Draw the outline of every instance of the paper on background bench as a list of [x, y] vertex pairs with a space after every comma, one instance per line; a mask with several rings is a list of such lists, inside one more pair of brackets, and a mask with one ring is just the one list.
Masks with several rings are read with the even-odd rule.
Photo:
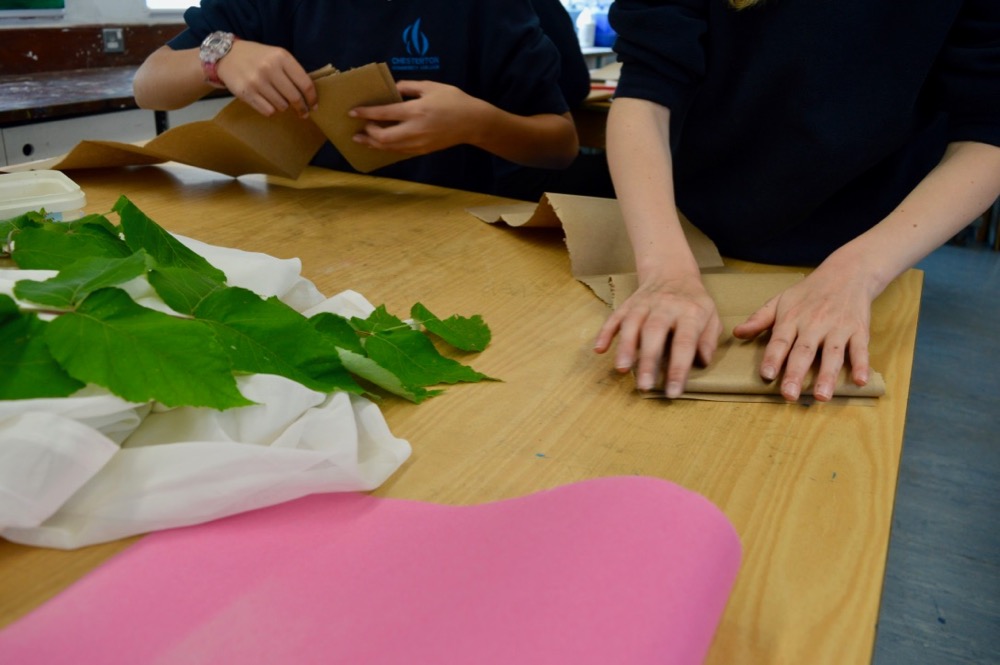
[[724, 515], [705, 498], [664, 480], [640, 477], [612, 477], [584, 481], [522, 497], [473, 506], [447, 506], [352, 493], [318, 495], [199, 526], [152, 534], [112, 559], [42, 607], [0, 633], [0, 662], [44, 665], [73, 662], [102, 664], [355, 663], [369, 665], [610, 665], [692, 665], [703, 661], [734, 581], [741, 557], [738, 536]]
[[[737, 340], [730, 331], [771, 298], [803, 278], [799, 273], [744, 273], [729, 271], [712, 240], [681, 216], [681, 224], [701, 271], [704, 284], [716, 302], [725, 330], [712, 363], [706, 368], [693, 367], [682, 398], [724, 401], [752, 401], [785, 402], [780, 393], [780, 378], [767, 383], [758, 374], [767, 340], [766, 334], [750, 341]], [[503, 222], [513, 227], [563, 227], [570, 256], [572, 275], [588, 286], [608, 305], [615, 308], [637, 289], [634, 256], [617, 200], [573, 195], [546, 193], [538, 204], [527, 203], [473, 208], [468, 211], [487, 223]], [[857, 387], [850, 378], [848, 369], [843, 368], [834, 391], [834, 402], [870, 405], [885, 392], [884, 378], [873, 370], [867, 386]], [[805, 376], [800, 401], [809, 403], [816, 367]], [[664, 397], [662, 375], [652, 390], [642, 392], [644, 397]]]

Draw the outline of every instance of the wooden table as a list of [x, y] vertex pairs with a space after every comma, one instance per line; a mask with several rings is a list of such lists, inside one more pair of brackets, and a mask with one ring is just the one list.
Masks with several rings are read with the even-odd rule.
[[[875, 407], [813, 406], [650, 400], [637, 397], [632, 378], [614, 373], [610, 358], [592, 353], [592, 341], [607, 312], [604, 305], [573, 276], [561, 234], [550, 230], [515, 230], [487, 225], [465, 212], [468, 207], [501, 202], [491, 197], [363, 176], [322, 172], [298, 189], [269, 185], [259, 176], [235, 180], [196, 169], [173, 166], [78, 172], [70, 174], [87, 192], [89, 212], [107, 211], [119, 194], [126, 194], [147, 214], [170, 230], [217, 244], [303, 259], [304, 273], [327, 295], [349, 288], [402, 313], [418, 300], [440, 315], [481, 313], [494, 332], [494, 342], [470, 364], [503, 382], [457, 386], [418, 406], [388, 397], [382, 407], [393, 433], [411, 441], [414, 456], [376, 493], [385, 496], [463, 505], [512, 497], [596, 476], [638, 474], [668, 479], [704, 495], [725, 511], [743, 539], [744, 562], [707, 662], [716, 664], [861, 663], [870, 661], [885, 565], [911, 369], [922, 274], [911, 270], [891, 285], [874, 305], [871, 353], [873, 366], [885, 375], [888, 393]], [[27, 548], [0, 541], [0, 625], [14, 621], [135, 539], [66, 552]]]

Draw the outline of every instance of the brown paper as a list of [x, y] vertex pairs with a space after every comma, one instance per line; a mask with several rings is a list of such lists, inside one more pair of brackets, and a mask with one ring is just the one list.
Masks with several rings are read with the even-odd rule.
[[[355, 169], [366, 172], [406, 159], [406, 155], [373, 149], [354, 142], [352, 138], [364, 124], [363, 120], [349, 118], [346, 111], [357, 106], [384, 104], [402, 101], [390, 72], [383, 62], [341, 72], [329, 66], [312, 74], [316, 82], [318, 108], [311, 113], [309, 120], [303, 120], [291, 109], [268, 118], [236, 98], [210, 120], [191, 122], [168, 130], [142, 145], [104, 141], [83, 141], [64, 157], [45, 161], [45, 168], [65, 170], [151, 164], [173, 161], [234, 176], [257, 173], [293, 178], [300, 174], [328, 138]], [[37, 161], [27, 167], [40, 168]]]
[[[537, 205], [529, 203], [473, 208], [468, 211], [487, 223], [503, 222], [514, 227], [563, 227], [571, 260], [571, 267], [574, 277], [586, 284], [607, 304], [613, 303], [609, 275], [635, 270], [635, 259], [616, 199], [545, 193]], [[703, 270], [722, 268], [724, 264], [720, 254], [712, 241], [683, 218], [682, 225], [699, 265]]]
[[407, 158], [404, 154], [373, 149], [353, 141], [353, 136], [362, 130], [366, 120], [350, 118], [347, 114], [350, 109], [360, 106], [371, 106], [402, 102], [402, 100], [388, 67], [383, 63], [367, 65], [340, 73], [317, 82], [320, 112], [314, 113], [309, 117], [353, 167], [360, 172], [367, 173]]
[[[682, 226], [701, 270], [703, 282], [716, 303], [725, 331], [709, 367], [693, 367], [682, 398], [724, 401], [783, 402], [780, 392], [780, 378], [767, 382], [760, 377], [759, 370], [768, 337], [764, 335], [749, 341], [735, 339], [730, 331], [771, 298], [801, 280], [804, 275], [796, 273], [750, 273], [728, 272], [714, 242], [683, 218]], [[617, 200], [547, 193], [538, 204], [519, 204], [475, 208], [468, 211], [488, 223], [503, 222], [516, 227], [563, 227], [574, 277], [590, 287], [605, 302], [614, 309], [638, 288], [634, 257]], [[859, 387], [850, 380], [849, 369], [843, 368], [835, 388], [834, 401], [853, 404], [873, 404], [872, 398], [884, 394], [884, 379], [874, 370], [867, 386]], [[800, 402], [808, 404], [816, 370], [815, 365], [804, 380]], [[653, 389], [642, 394], [648, 397], [664, 397], [662, 375]]]

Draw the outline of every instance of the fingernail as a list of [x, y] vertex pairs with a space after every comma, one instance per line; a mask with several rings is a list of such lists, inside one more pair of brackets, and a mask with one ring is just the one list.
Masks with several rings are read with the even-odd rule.
[[797, 400], [800, 395], [799, 387], [793, 383], [787, 383], [782, 385], [781, 393], [788, 399], [791, 400]]
[[867, 384], [869, 380], [869, 375], [867, 371], [863, 372], [860, 372], [856, 375], [855, 380], [856, 385], [863, 386]]
[[653, 386], [653, 376], [650, 374], [643, 374], [638, 377], [637, 381], [637, 385], [640, 390], [650, 390]]
[[683, 393], [682, 385], [678, 382], [671, 382], [667, 384], [666, 397], [673, 399], [678, 397]]
[[353, 118], [358, 116], [356, 110], [352, 109], [348, 111], [348, 116]]
[[814, 393], [815, 398], [822, 401], [828, 401], [832, 396], [832, 391], [827, 387], [817, 387]]
[[764, 365], [761, 369], [761, 373], [762, 377], [769, 381], [774, 379], [776, 376], [776, 368], [771, 365]]

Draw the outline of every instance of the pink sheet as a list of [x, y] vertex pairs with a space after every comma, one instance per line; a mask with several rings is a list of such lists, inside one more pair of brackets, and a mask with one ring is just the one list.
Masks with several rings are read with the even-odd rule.
[[740, 564], [739, 537], [721, 512], [703, 497], [665, 481], [642, 477], [612, 477], [581, 482], [510, 500], [471, 506], [448, 506], [351, 493], [317, 495], [206, 524], [149, 535], [37, 610], [0, 633], [0, 663], [147, 664], [407, 664], [601, 665], [698, 663], [703, 660]]

